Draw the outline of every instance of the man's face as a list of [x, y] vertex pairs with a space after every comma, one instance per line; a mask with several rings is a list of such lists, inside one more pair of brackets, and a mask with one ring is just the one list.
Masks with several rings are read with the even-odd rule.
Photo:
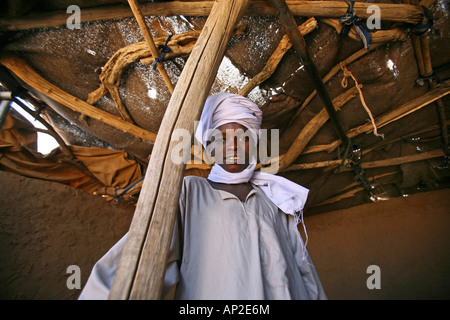
[[224, 124], [216, 129], [222, 134], [215, 135], [212, 139], [212, 141], [215, 145], [215, 150], [222, 149], [222, 155], [216, 154], [222, 158], [218, 160], [215, 154], [214, 154], [216, 162], [226, 171], [234, 173], [240, 172], [247, 168], [250, 162], [249, 149], [250, 141], [248, 132], [245, 134], [248, 129], [244, 126], [240, 124], [232, 122], [233, 123]]

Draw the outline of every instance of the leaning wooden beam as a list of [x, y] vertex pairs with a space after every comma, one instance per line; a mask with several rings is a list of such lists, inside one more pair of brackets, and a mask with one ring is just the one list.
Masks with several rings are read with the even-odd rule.
[[[208, 16], [215, 1], [169, 1], [171, 2], [147, 3], [142, 5], [142, 14], [145, 16], [174, 16], [178, 15], [191, 16]], [[13, 19], [0, 18], [0, 30], [9, 31], [15, 31], [46, 27], [57, 27], [65, 25], [69, 16], [64, 10], [49, 13], [35, 14]], [[296, 16], [338, 18], [342, 16], [346, 13], [348, 6], [344, 1], [287, 1], [290, 11]], [[380, 10], [380, 19], [387, 21], [395, 21], [415, 24], [420, 23], [423, 16], [423, 11], [416, 6], [405, 4], [394, 4], [376, 3]], [[127, 5], [112, 5], [110, 6], [102, 6], [98, 8], [83, 8], [81, 12], [81, 22], [91, 22], [95, 21], [132, 18], [133, 14]], [[268, 1], [251, 1], [245, 15], [258, 16], [271, 16], [277, 14]], [[355, 2], [354, 8], [360, 18], [365, 19], [369, 18], [372, 13], [368, 13], [367, 9], [372, 3]]]
[[[247, 96], [254, 88], [263, 82], [271, 76], [275, 71], [278, 65], [285, 54], [292, 46], [292, 43], [287, 35], [284, 35], [281, 40], [279, 44], [275, 50], [272, 54], [263, 70], [250, 80], [238, 93], [243, 96]], [[311, 18], [298, 27], [302, 35], [305, 35], [313, 31], [317, 26], [317, 19]]]
[[[235, 25], [243, 14], [249, 1], [245, 0], [220, 0], [215, 3], [199, 38], [181, 74], [162, 121], [145, 177], [142, 189], [120, 261], [109, 296], [110, 299], [161, 299], [165, 268], [177, 210], [180, 191], [185, 168], [183, 163], [177, 164], [170, 158], [173, 148], [181, 142], [171, 140], [172, 133], [178, 129], [188, 130], [192, 137], [193, 131], [193, 124], [200, 116], [202, 108], [213, 83]], [[186, 146], [190, 147], [191, 141], [182, 141]]]
[[155, 141], [157, 135], [153, 133], [138, 127], [122, 119], [97, 108], [73, 96], [52, 84], [38, 74], [26, 62], [26, 61], [16, 56], [10, 55], [0, 56], [0, 63], [10, 70], [14, 74], [23, 81], [36, 90], [57, 102], [75, 111], [112, 126], [124, 132], [129, 133], [139, 138], [149, 141]]

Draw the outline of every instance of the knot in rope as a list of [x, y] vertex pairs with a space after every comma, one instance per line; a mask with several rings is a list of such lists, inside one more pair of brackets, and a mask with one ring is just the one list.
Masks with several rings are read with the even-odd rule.
[[169, 36], [166, 40], [165, 44], [161, 46], [161, 45], [157, 48], [160, 49], [160, 54], [159, 56], [155, 58], [155, 63], [154, 61], [153, 69], [156, 70], [157, 66], [158, 63], [163, 61], [166, 53], [170, 52], [171, 50], [169, 46], [168, 47], [168, 42], [169, 42], [172, 36], [173, 35], [169, 35]]
[[367, 177], [365, 172], [361, 165], [363, 152], [359, 145], [354, 143], [350, 138], [346, 147], [342, 161], [340, 167], [344, 166], [353, 170], [354, 177], [354, 181], [359, 183], [363, 187], [367, 193], [370, 199], [376, 199], [376, 195], [374, 193], [374, 187]]
[[370, 122], [371, 122], [374, 129], [373, 131], [375, 136], [378, 136], [383, 138], [384, 140], [384, 134], [380, 134], [378, 133], [374, 118], [369, 108], [366, 103], [361, 89], [362, 85], [359, 85], [358, 81], [357, 80], [351, 72], [347, 69], [345, 65], [341, 62], [340, 67], [343, 72], [344, 77], [341, 82], [341, 87], [346, 88], [348, 84], [347, 78], [350, 77], [354, 80], [355, 84], [356, 87], [359, 93], [360, 100], [364, 108], [368, 114], [370, 118]]
[[339, 18], [339, 22], [344, 25], [341, 33], [346, 36], [352, 27], [353, 27], [358, 35], [361, 39], [366, 50], [369, 49], [370, 40], [370, 36], [369, 34], [360, 23], [360, 18], [356, 14], [353, 7], [355, 2], [352, 0], [346, 0], [348, 7], [347, 12], [343, 16]]
[[440, 31], [434, 28], [434, 20], [433, 14], [429, 9], [424, 6], [421, 6], [423, 10], [426, 22], [422, 24], [412, 25], [411, 25], [410, 29], [412, 33], [418, 36], [424, 34], [429, 31], [432, 31], [434, 35], [438, 36], [440, 33]]
[[437, 72], [433, 69], [430, 73], [425, 75], [419, 74], [418, 78], [416, 80], [416, 84], [420, 86], [422, 86], [424, 85], [426, 80], [434, 80], [439, 84], [445, 83], [444, 82], [442, 78], [441, 78]]

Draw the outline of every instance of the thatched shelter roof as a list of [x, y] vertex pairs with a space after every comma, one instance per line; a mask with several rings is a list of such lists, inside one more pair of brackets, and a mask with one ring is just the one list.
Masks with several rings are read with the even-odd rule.
[[[279, 129], [280, 174], [310, 189], [305, 216], [413, 193], [449, 187], [447, 123], [449, 108], [450, 45], [448, 1], [422, 0], [419, 5], [396, 1], [374, 1], [382, 9], [380, 28], [369, 28], [367, 22], [371, 15], [362, 9], [371, 4], [356, 2], [355, 6], [361, 25], [370, 35], [370, 44], [367, 49], [353, 26], [346, 35], [338, 18], [344, 15], [348, 7], [346, 1], [329, 1], [328, 11], [317, 5], [322, 1], [288, 2], [305, 39], [311, 59], [316, 66], [336, 110], [336, 118], [332, 117], [315, 91], [316, 87], [298, 54], [292, 47], [280, 21], [267, 1], [253, 1], [230, 40], [210, 93], [225, 91], [246, 95], [260, 106], [264, 113], [263, 129]], [[119, 195], [123, 201], [136, 201], [144, 174], [171, 95], [167, 85], [154, 66], [154, 58], [126, 1], [117, 0], [99, 1], [95, 0], [63, 1], [8, 0], [0, 20], [1, 46], [0, 73], [1, 91], [12, 92], [14, 101], [30, 106], [61, 144], [49, 155], [37, 154], [34, 129], [13, 110], [3, 126], [0, 166], [1, 170], [64, 183], [113, 199]], [[158, 2], [140, 1], [146, 23], [157, 46], [170, 48], [163, 63], [171, 82], [175, 86], [211, 9], [212, 1], [170, 1]], [[203, 164], [187, 164], [186, 174], [206, 176], [210, 166]], [[74, 11], [65, 12], [70, 4], [80, 8], [81, 25], [74, 28]], [[336, 122], [350, 140], [348, 145], [342, 144]]]

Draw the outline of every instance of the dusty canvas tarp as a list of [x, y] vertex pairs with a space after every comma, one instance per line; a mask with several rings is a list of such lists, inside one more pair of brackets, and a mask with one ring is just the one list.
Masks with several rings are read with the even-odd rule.
[[94, 192], [103, 187], [125, 188], [142, 178], [140, 165], [136, 162], [127, 158], [127, 152], [91, 147], [69, 146], [76, 159], [82, 163], [96, 179], [89, 176], [70, 163], [69, 157], [58, 148], [52, 151], [49, 155], [45, 156], [36, 151], [36, 140], [37, 136], [32, 125], [17, 117], [9, 115], [6, 120], [0, 135], [0, 169], [33, 178], [63, 183], [83, 190], [90, 193]]

